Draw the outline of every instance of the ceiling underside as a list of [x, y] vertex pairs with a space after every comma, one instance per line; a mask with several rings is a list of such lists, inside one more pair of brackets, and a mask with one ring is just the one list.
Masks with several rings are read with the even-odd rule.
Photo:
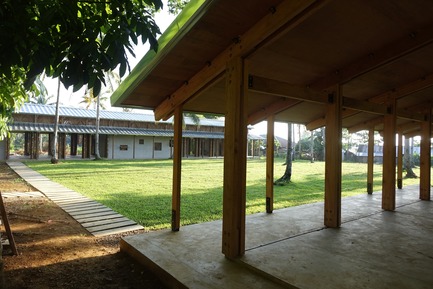
[[[247, 110], [249, 122], [253, 124], [266, 119], [270, 115], [275, 115], [275, 121], [305, 124], [308, 129], [316, 129], [325, 125], [327, 95], [339, 90], [343, 98], [343, 126], [352, 131], [373, 128], [380, 131], [383, 127], [383, 116], [387, 108], [385, 104], [395, 99], [397, 106], [397, 131], [410, 136], [419, 134], [421, 122], [432, 109], [433, 87], [433, 0], [418, 0], [368, 1], [362, 0], [340, 1], [272, 1], [247, 0], [237, 1], [220, 0], [212, 2], [208, 10], [184, 36], [132, 91], [115, 104], [123, 106], [139, 106], [159, 110], [167, 102], [188, 90], [188, 86], [203, 82], [181, 102], [185, 111], [225, 114], [225, 83], [224, 72], [215, 68], [213, 74], [209, 72], [225, 52], [231, 57], [231, 49], [244, 49], [252, 40], [256, 42], [239, 55], [247, 61], [250, 80], [247, 96]], [[280, 13], [279, 9], [293, 9], [291, 19], [278, 28], [260, 24], [272, 22]], [[165, 119], [174, 109], [173, 104], [161, 116]], [[262, 33], [264, 29], [273, 30], [261, 38], [253, 36]]]

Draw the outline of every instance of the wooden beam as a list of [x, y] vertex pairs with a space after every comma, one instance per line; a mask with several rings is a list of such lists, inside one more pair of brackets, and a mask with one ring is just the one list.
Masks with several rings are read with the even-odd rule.
[[328, 100], [326, 117], [325, 152], [325, 199], [324, 222], [325, 226], [335, 228], [341, 226], [341, 176], [342, 154], [342, 146], [341, 142], [342, 132], [342, 121], [341, 117], [342, 105], [342, 98], [340, 90], [340, 86], [337, 86], [334, 93], [329, 96]]
[[179, 231], [180, 227], [180, 218], [181, 196], [181, 173], [182, 151], [182, 134], [183, 112], [182, 107], [178, 106], [175, 111], [174, 120], [174, 124], [173, 155], [173, 168], [172, 191], [172, 214], [171, 227], [172, 231]]
[[368, 130], [372, 127], [374, 127], [379, 124], [383, 123], [384, 119], [384, 117], [382, 116], [380, 116], [365, 122], [363, 122], [354, 126], [349, 127], [347, 128], [349, 133], [355, 133], [362, 130]]
[[395, 170], [396, 166], [396, 144], [395, 140], [396, 136], [396, 99], [392, 99], [388, 101], [388, 113], [384, 117], [384, 121], [383, 140], [384, 144], [383, 151], [383, 163], [382, 186], [382, 209], [389, 211], [395, 210], [395, 197], [396, 189], [395, 191], [396, 174]]
[[300, 103], [301, 103], [301, 101], [294, 99], [285, 98], [281, 98], [280, 100], [273, 103], [270, 106], [262, 108], [262, 109], [257, 111], [253, 113], [248, 116], [248, 124], [253, 125], [258, 123], [266, 119], [271, 116], [276, 114], [287, 109], [295, 106]]
[[323, 104], [327, 103], [327, 97], [328, 97], [326, 93], [317, 91], [309, 88], [297, 85], [290, 84], [286, 82], [255, 76], [250, 76], [250, 80], [252, 77], [252, 81], [249, 88], [249, 91], [271, 95], [290, 98], [293, 99], [318, 103]]
[[[377, 103], [381, 104], [390, 98], [400, 99], [409, 95], [414, 92], [421, 91], [430, 87], [433, 86], [433, 74], [423, 77], [416, 80], [380, 94], [372, 97], [367, 100], [370, 102]], [[308, 129], [312, 130], [316, 129], [325, 125], [324, 117], [322, 117], [309, 123], [306, 125]], [[344, 113], [343, 118], [356, 114], [359, 111], [347, 110]], [[410, 109], [410, 111], [416, 111], [416, 107]], [[403, 110], [401, 117], [405, 117], [405, 113]], [[417, 119], [419, 120], [419, 115], [416, 115]]]
[[398, 189], [402, 189], [403, 185], [403, 136], [401, 132], [399, 132], [398, 137], [397, 159], [397, 187]]
[[274, 193], [274, 126], [275, 118], [273, 114], [267, 118], [267, 134], [266, 157], [266, 213], [273, 213]]
[[389, 64], [408, 54], [413, 52], [429, 44], [433, 43], [433, 38], [431, 32], [433, 28], [432, 26], [428, 26], [410, 32], [404, 37], [388, 45], [377, 51], [373, 51], [370, 53], [361, 57], [357, 60], [345, 66], [334, 71], [330, 74], [322, 78], [317, 80], [312, 84], [310, 86], [315, 89], [322, 90], [337, 84], [342, 84], [351, 80], [354, 78], [378, 68], [384, 65]]
[[425, 120], [422, 122], [421, 127], [422, 135], [421, 133], [420, 156], [420, 199], [428, 201], [431, 199], [431, 150], [432, 120], [432, 115], [431, 110], [429, 107], [425, 115]]
[[252, 53], [259, 47], [271, 43], [283, 35], [303, 22], [322, 7], [328, 1], [302, 0], [297, 1], [287, 0], [280, 4], [272, 11], [258, 22], [245, 33], [237, 38], [237, 41], [228, 47], [192, 77], [181, 87], [156, 107], [155, 112], [155, 120], [166, 119], [173, 113], [176, 106], [186, 103], [192, 97], [206, 85], [210, 81], [226, 70], [226, 63], [232, 59], [240, 57], [246, 57]]
[[226, 104], [224, 146], [224, 173], [223, 196], [223, 220], [222, 251], [227, 258], [235, 258], [243, 255], [245, 251], [245, 225], [246, 179], [246, 160], [247, 138], [246, 96], [248, 78], [245, 72], [244, 61], [239, 57], [228, 62], [226, 73], [226, 95], [225, 100]]
[[374, 179], [374, 129], [373, 127], [369, 129], [368, 142], [368, 147], [367, 168], [367, 191], [368, 195], [373, 193], [374, 185], [373, 181]]

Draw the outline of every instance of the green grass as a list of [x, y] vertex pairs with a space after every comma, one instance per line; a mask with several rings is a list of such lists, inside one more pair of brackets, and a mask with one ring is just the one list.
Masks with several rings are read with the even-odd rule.
[[[27, 162], [28, 166], [46, 176], [52, 180], [80, 193], [105, 205], [150, 229], [170, 228], [171, 213], [172, 160], [98, 161], [80, 161], [64, 161], [55, 166], [45, 162]], [[191, 159], [182, 161], [182, 184], [181, 221], [184, 225], [221, 219], [222, 213], [223, 159]], [[274, 209], [278, 209], [308, 203], [323, 201], [324, 189], [324, 162], [294, 161], [292, 182], [285, 186], [274, 186]], [[247, 214], [265, 212], [265, 159], [248, 160], [247, 181]], [[366, 192], [366, 180], [367, 164], [343, 163], [342, 189], [343, 197], [359, 194]], [[381, 178], [382, 168], [379, 164], [374, 166], [374, 190], [378, 192], [381, 188]], [[281, 177], [285, 168], [282, 164], [283, 160], [276, 158], [275, 167], [275, 178]], [[405, 180], [404, 185], [418, 183], [419, 180]]]

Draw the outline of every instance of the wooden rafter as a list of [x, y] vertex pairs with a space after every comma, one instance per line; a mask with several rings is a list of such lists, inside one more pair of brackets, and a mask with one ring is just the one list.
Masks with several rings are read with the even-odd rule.
[[[395, 98], [398, 100], [411, 94], [411, 93], [418, 92], [433, 86], [433, 75], [429, 75], [415, 81], [408, 83], [399, 87], [385, 92], [375, 96], [368, 99], [369, 102], [380, 104], [384, 103], [387, 99], [391, 98]], [[324, 118], [320, 118], [311, 122], [306, 125], [307, 129], [312, 130], [316, 129], [325, 125]], [[352, 116], [360, 112], [359, 111], [351, 110], [346, 110], [343, 115], [343, 119], [347, 117]], [[411, 107], [407, 110], [415, 112], [419, 110], [419, 107]], [[402, 110], [399, 110], [402, 118], [406, 118], [403, 116], [407, 113]], [[419, 114], [415, 116], [419, 120], [420, 115]], [[420, 107], [424, 108], [425, 106]]]
[[224, 71], [228, 61], [237, 57], [246, 57], [252, 53], [260, 46], [263, 46], [281, 36], [281, 34], [286, 33], [303, 22], [322, 7], [327, 1], [304, 0], [298, 1], [286, 0], [279, 5], [243, 35], [237, 38], [237, 41], [231, 45], [211, 61], [207, 65], [191, 78], [181, 87], [162, 102], [155, 108], [155, 120], [166, 119], [173, 114], [175, 107], [185, 103], [199, 91], [200, 91], [205, 84], [216, 77]]
[[316, 81], [310, 85], [313, 88], [321, 90], [337, 84], [343, 84], [363, 74], [378, 68], [379, 67], [393, 62], [404, 56], [417, 50], [429, 44], [433, 43], [433, 38], [431, 32], [433, 28], [432, 26], [427, 26], [407, 34], [406, 36], [388, 45], [377, 51], [370, 53], [347, 65]]

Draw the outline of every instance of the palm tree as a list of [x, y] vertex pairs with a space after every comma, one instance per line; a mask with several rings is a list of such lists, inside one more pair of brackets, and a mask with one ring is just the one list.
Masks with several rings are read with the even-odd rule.
[[59, 109], [60, 89], [60, 78], [58, 78], [57, 100], [56, 105], [55, 119], [54, 136], [54, 143], [52, 149], [51, 163], [53, 164], [57, 164], [58, 162], [58, 158], [56, 157], [57, 151], [57, 139], [58, 135], [59, 117]]
[[290, 182], [291, 181], [292, 169], [292, 142], [292, 137], [293, 125], [292, 123], [288, 123], [288, 136], [287, 145], [286, 162], [282, 165], [286, 165], [285, 174], [284, 172], [283, 176], [274, 182], [275, 185], [283, 185]]

